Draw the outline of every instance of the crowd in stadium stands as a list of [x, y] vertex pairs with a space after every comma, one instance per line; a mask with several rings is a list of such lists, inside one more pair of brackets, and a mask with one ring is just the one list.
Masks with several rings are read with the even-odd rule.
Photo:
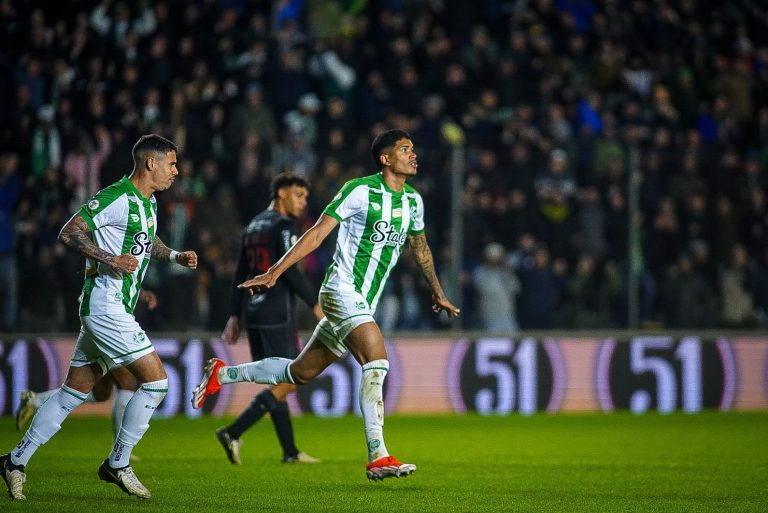
[[[159, 293], [160, 308], [143, 314], [147, 329], [222, 329], [228, 314], [228, 295], [241, 226], [268, 204], [268, 180], [279, 171], [292, 171], [312, 181], [311, 206], [302, 224], [309, 227], [345, 180], [374, 172], [369, 152], [372, 136], [388, 126], [412, 133], [421, 165], [413, 184], [425, 198], [427, 231], [447, 294], [463, 304], [463, 327], [501, 331], [570, 328], [620, 328], [627, 325], [628, 261], [639, 279], [639, 312], [642, 325], [674, 328], [755, 327], [768, 325], [768, 208], [766, 204], [766, 167], [768, 163], [768, 8], [761, 2], [729, 0], [632, 1], [560, 0], [290, 0], [40, 1], [0, 0], [0, 330], [77, 330], [76, 301], [82, 285], [83, 259], [55, 242], [62, 224], [92, 193], [132, 170], [131, 146], [141, 134], [153, 132], [169, 137], [180, 146], [179, 177], [171, 190], [158, 195], [160, 235], [170, 247], [196, 249], [202, 266], [197, 274], [179, 266], [152, 266], [144, 286]], [[378, 310], [385, 329], [427, 330], [447, 327], [431, 313], [428, 290], [406, 254]], [[466, 226], [463, 273], [450, 272], [451, 138], [446, 122], [456, 123], [465, 134], [466, 176], [462, 198]], [[333, 249], [331, 243], [305, 261], [307, 272], [318, 285]], [[631, 178], [636, 185], [640, 211], [630, 219]]]

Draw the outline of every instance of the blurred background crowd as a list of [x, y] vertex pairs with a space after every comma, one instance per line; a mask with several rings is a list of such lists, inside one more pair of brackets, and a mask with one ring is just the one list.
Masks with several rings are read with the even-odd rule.
[[[146, 329], [221, 329], [226, 321], [230, 286], [242, 225], [268, 204], [268, 184], [273, 175], [288, 170], [312, 182], [311, 203], [302, 224], [309, 227], [345, 180], [374, 172], [369, 151], [371, 138], [384, 128], [399, 127], [412, 133], [419, 158], [419, 175], [412, 182], [425, 199], [427, 232], [448, 296], [462, 302], [462, 327], [507, 332], [523, 329], [625, 328], [630, 266], [639, 280], [639, 317], [642, 326], [693, 328], [768, 326], [768, 213], [765, 194], [768, 157], [768, 5], [744, 0], [602, 0], [168, 0], [155, 2], [79, 0], [56, 2], [0, 0], [0, 331], [76, 331], [76, 301], [82, 285], [83, 259], [55, 242], [60, 227], [89, 196], [132, 170], [131, 147], [140, 135], [154, 131], [178, 144], [180, 176], [171, 190], [158, 195], [160, 236], [172, 248], [198, 250], [202, 267], [196, 274], [177, 266], [153, 265], [144, 285], [159, 294], [160, 308], [143, 314]], [[429, 291], [406, 253], [377, 312], [385, 329], [426, 330], [447, 327], [431, 313]], [[445, 138], [447, 121], [457, 124], [465, 135], [465, 178], [462, 198], [450, 198], [451, 146]], [[466, 228], [462, 272], [451, 272], [449, 210], [460, 200]], [[334, 247], [332, 240], [304, 262], [312, 283], [318, 286]]]

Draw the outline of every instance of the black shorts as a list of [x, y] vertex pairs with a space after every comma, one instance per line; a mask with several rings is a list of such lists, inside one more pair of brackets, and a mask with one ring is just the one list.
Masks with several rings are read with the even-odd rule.
[[298, 334], [293, 324], [289, 323], [284, 326], [274, 327], [247, 328], [247, 332], [251, 353], [252, 360], [255, 361], [270, 357], [279, 357], [293, 359], [297, 357], [299, 353], [299, 341]]

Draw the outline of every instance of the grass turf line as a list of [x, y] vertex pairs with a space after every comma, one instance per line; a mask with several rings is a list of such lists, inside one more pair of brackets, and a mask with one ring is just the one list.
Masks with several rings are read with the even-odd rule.
[[[146, 502], [127, 496], [116, 487], [99, 481], [95, 471], [110, 449], [111, 427], [107, 417], [70, 417], [55, 438], [40, 449], [27, 467], [26, 502], [13, 502], [0, 496], [0, 510], [35, 512], [146, 512], [181, 513], [223, 511], [294, 512], [489, 512], [512, 511], [541, 512], [766, 512], [768, 506], [768, 412], [744, 413], [707, 412], [697, 415], [574, 414], [495, 417], [465, 416], [393, 416], [386, 418], [385, 433], [388, 448], [403, 461], [417, 464], [418, 472], [407, 478], [369, 484], [364, 475], [365, 447], [360, 418], [323, 419], [307, 416], [293, 420], [299, 448], [324, 460], [320, 465], [286, 465], [279, 462], [281, 456], [270, 421], [266, 418], [243, 436], [242, 467], [230, 466], [212, 432], [231, 419], [206, 417], [199, 419], [156, 419], [135, 452], [143, 458], [133, 468], [154, 496]], [[7, 452], [19, 439], [10, 416], [0, 418], [0, 451]]]

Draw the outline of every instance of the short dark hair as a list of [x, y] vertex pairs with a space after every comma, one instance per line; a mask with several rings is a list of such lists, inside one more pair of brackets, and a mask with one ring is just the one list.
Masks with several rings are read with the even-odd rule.
[[178, 151], [177, 146], [169, 140], [161, 136], [154, 134], [146, 134], [148, 135], [141, 136], [133, 147], [132, 152], [134, 163], [137, 167], [146, 159], [148, 153], [160, 153], [164, 155], [171, 151]]
[[397, 129], [391, 129], [378, 134], [371, 145], [371, 154], [374, 162], [380, 169], [382, 166], [379, 157], [385, 150], [391, 148], [398, 140], [405, 139], [412, 140], [411, 136], [403, 130]]
[[286, 173], [280, 173], [273, 178], [270, 187], [270, 199], [273, 200], [277, 198], [279, 190], [293, 186], [298, 186], [309, 190], [309, 184], [307, 180], [297, 175]]

